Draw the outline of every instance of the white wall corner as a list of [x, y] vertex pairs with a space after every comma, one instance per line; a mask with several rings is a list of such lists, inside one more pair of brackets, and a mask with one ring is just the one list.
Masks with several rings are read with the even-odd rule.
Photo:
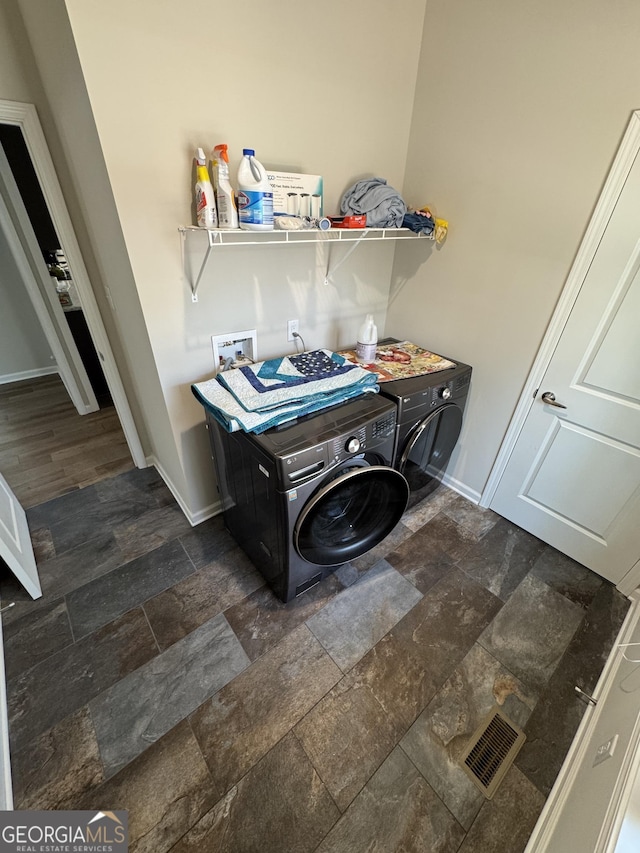
[[146, 458], [147, 465], [152, 466], [156, 469], [171, 492], [182, 511], [189, 522], [194, 527], [212, 517], [217, 515], [222, 511], [222, 507], [219, 501], [213, 503], [195, 512], [192, 512], [185, 498], [173, 482], [161, 464], [155, 456], [151, 455]]

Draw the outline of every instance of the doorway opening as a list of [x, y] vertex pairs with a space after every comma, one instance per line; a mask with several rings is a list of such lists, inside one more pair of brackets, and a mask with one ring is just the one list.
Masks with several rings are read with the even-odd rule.
[[99, 407], [114, 406], [100, 361], [91, 337], [78, 293], [73, 282], [73, 275], [50, 215], [20, 127], [0, 123], [0, 141], [25, 208], [51, 281], [51, 289], [56, 293], [79, 360], [83, 366]]
[[[7, 385], [0, 382], [0, 406], [6, 426], [0, 446], [0, 464], [27, 507], [128, 469], [147, 465], [140, 439], [65, 204], [34, 105], [0, 100], [0, 134], [11, 156], [11, 164], [2, 149], [4, 174], [9, 176], [9, 184], [4, 181], [4, 231], [7, 235], [18, 221], [11, 237], [16, 258], [22, 253], [23, 268], [34, 267], [41, 297], [33, 303], [34, 283], [25, 275], [19, 287], [28, 291], [52, 356], [46, 375], [21, 377]], [[29, 179], [34, 189], [27, 192], [17, 187], [16, 176], [22, 185]], [[20, 174], [20, 165], [30, 173], [26, 180]], [[38, 200], [35, 207], [30, 201], [32, 193]], [[49, 317], [57, 312], [57, 326]]]

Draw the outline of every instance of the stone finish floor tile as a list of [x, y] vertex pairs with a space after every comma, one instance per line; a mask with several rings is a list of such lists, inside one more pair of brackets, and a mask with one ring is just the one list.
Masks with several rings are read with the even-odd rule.
[[388, 554], [386, 559], [392, 566], [404, 576], [423, 594], [427, 592], [443, 577], [452, 569], [455, 564], [453, 560], [436, 546], [431, 546], [419, 532], [407, 539], [396, 549]]
[[77, 515], [98, 506], [100, 501], [94, 485], [81, 490], [77, 490], [32, 507], [27, 510], [27, 517], [30, 529], [37, 528], [50, 528], [55, 525], [60, 524]]
[[55, 549], [49, 528], [36, 528], [30, 530], [30, 532], [36, 563], [38, 564], [55, 556]]
[[508, 600], [511, 595], [530, 570], [546, 546], [539, 540], [506, 520], [501, 518], [464, 556], [459, 565], [464, 571], [504, 601]]
[[58, 652], [7, 683], [10, 738], [13, 749], [21, 749], [31, 739], [40, 735], [93, 698], [122, 679], [155, 656], [158, 649], [147, 621], [141, 609], [129, 612], [92, 635]]
[[404, 851], [408, 853], [456, 853], [465, 833], [402, 751], [397, 747], [381, 766], [318, 848], [316, 853], [366, 853], [370, 851]]
[[395, 745], [396, 737], [394, 724], [375, 697], [370, 688], [353, 674], [348, 674], [307, 715], [294, 729], [306, 752], [341, 811], [345, 810]]
[[584, 615], [583, 608], [567, 599], [536, 578], [528, 575], [521, 583], [492, 623], [483, 633], [479, 640], [480, 644], [510, 670], [515, 675], [534, 688], [540, 689], [546, 684], [556, 668]]
[[83, 795], [103, 781], [103, 770], [94, 729], [89, 712], [85, 706], [29, 743], [24, 749], [12, 754], [11, 759], [13, 782], [14, 808], [22, 810], [44, 809], [51, 810], [73, 810]]
[[290, 733], [269, 751], [238, 784], [232, 787], [223, 799], [194, 826], [173, 849], [173, 853], [200, 853], [205, 850], [226, 853], [281, 853], [286, 850], [298, 853], [312, 853], [340, 814], [323, 784], [294, 735]]
[[331, 575], [299, 597], [285, 604], [278, 599], [268, 587], [263, 586], [251, 595], [225, 611], [225, 615], [250, 659], [254, 661], [271, 648], [295, 628], [321, 609], [344, 588], [335, 575]]
[[73, 642], [73, 638], [65, 601], [60, 598], [52, 601], [46, 600], [40, 607], [32, 609], [19, 619], [3, 624], [6, 678], [10, 680]]
[[485, 801], [479, 814], [459, 849], [460, 853], [523, 853], [544, 804], [544, 798], [516, 767], [511, 767], [498, 788], [492, 800]]
[[350, 565], [356, 570], [359, 576], [366, 572], [375, 565], [382, 559], [392, 550], [400, 545], [406, 539], [410, 536], [412, 531], [401, 520], [385, 539], [370, 551], [358, 558], [352, 561]]
[[525, 728], [527, 740], [516, 758], [516, 764], [545, 796], [549, 794], [587, 707], [574, 691], [576, 685], [589, 694], [593, 693], [598, 679], [629, 607], [629, 601], [610, 585], [603, 583], [595, 595], [581, 623], [558, 666], [543, 692]]
[[321, 610], [306, 621], [307, 625], [342, 670], [347, 671], [422, 598], [422, 594], [385, 561], [381, 560], [378, 564], [351, 586], [331, 601]]
[[478, 541], [476, 536], [441, 512], [419, 531], [419, 535], [424, 539], [424, 548], [429, 549], [436, 548], [444, 553], [454, 562], [459, 562]]
[[16, 603], [14, 607], [3, 614], [3, 624], [7, 624], [37, 610], [64, 595], [121, 565], [125, 561], [112, 533], [108, 532], [69, 551], [38, 564], [38, 570], [43, 594], [42, 598], [34, 601], [13, 575], [6, 575], [0, 582], [0, 592], [3, 601]]
[[[427, 593], [424, 597], [352, 670], [353, 675], [366, 684], [394, 723], [399, 737], [404, 734], [442, 685], [452, 670], [464, 657], [501, 607], [501, 601], [461, 572], [454, 570]], [[457, 626], [455, 632], [450, 629], [451, 625]]]
[[222, 517], [218, 516], [201, 523], [179, 538], [188, 555], [197, 569], [201, 568], [211, 563], [228, 551], [237, 548], [236, 543], [226, 529]]
[[246, 668], [250, 662], [223, 615], [219, 614], [162, 653], [99, 695], [90, 704], [106, 776], [111, 776], [158, 739]]
[[[506, 709], [518, 714], [512, 679], [520, 678], [522, 695], [542, 691], [525, 728], [529, 739], [492, 801], [484, 802], [460, 849], [464, 853], [521, 853], [540, 806], [553, 781], [585, 706], [576, 706], [573, 683], [592, 691], [629, 603], [614, 588], [524, 532], [443, 487], [410, 509], [385, 542], [288, 607], [276, 601], [238, 549], [219, 516], [190, 529], [155, 469], [133, 470], [100, 480], [122, 464], [110, 454], [109, 436], [98, 437], [92, 466], [74, 456], [73, 439], [58, 444], [59, 463], [42, 457], [53, 436], [36, 433], [18, 456], [6, 435], [1, 458], [28, 482], [29, 505], [42, 499], [30, 472], [42, 465], [42, 489], [63, 495], [27, 510], [44, 594], [34, 602], [9, 575], [0, 580], [2, 602], [16, 601], [4, 614], [11, 740], [17, 805], [69, 808], [128, 808], [133, 851], [208, 850], [208, 841], [239, 853], [249, 850], [328, 850], [424, 850], [423, 833], [429, 837], [429, 850], [453, 852], [463, 832], [398, 743], [418, 717], [440, 701], [439, 729], [454, 732], [453, 696], [468, 724], [475, 707], [473, 667], [462, 663], [476, 641], [513, 676], [500, 682], [493, 664], [484, 667]], [[244, 670], [107, 780], [90, 711], [119, 683], [135, 675], [140, 689], [124, 696], [131, 731], [155, 703], [163, 732], [182, 699], [155, 700], [144, 677], [152, 660], [169, 693], [180, 679], [159, 671], [182, 650], [197, 647], [200, 629], [226, 612], [245, 648], [229, 633], [227, 646], [244, 655]], [[181, 544], [196, 571], [139, 604], [140, 585], [127, 613], [80, 640], [70, 637], [65, 597], [154, 549], [161, 553], [165, 542]], [[303, 622], [318, 618], [348, 591], [357, 601], [369, 573], [375, 579], [385, 556], [384, 571], [419, 597], [405, 612], [388, 614], [383, 596], [368, 628], [354, 617], [357, 631], [372, 632], [346, 677]], [[195, 702], [213, 652], [184, 674], [185, 695]], [[116, 723], [103, 742], [118, 741]], [[349, 649], [348, 629], [336, 643]], [[525, 659], [525, 673], [513, 671]]]
[[74, 591], [67, 596], [67, 606], [74, 635], [77, 639], [96, 630], [134, 607], [139, 605], [160, 592], [172, 586], [195, 571], [192, 563], [178, 540], [169, 542], [157, 549], [119, 567]]
[[598, 591], [603, 585], [603, 579], [570, 558], [550, 546], [546, 546], [534, 564], [531, 570], [531, 575], [538, 578], [548, 584], [551, 588], [584, 607], [588, 607]]
[[489, 509], [483, 508], [466, 499], [460, 495], [457, 496], [444, 504], [442, 511], [444, 514], [463, 527], [477, 539], [482, 538], [487, 532], [493, 528], [501, 517]]
[[134, 520], [128, 520], [113, 527], [114, 536], [126, 560], [132, 560], [155, 549], [192, 529], [188, 521], [178, 506], [163, 506], [149, 510]]
[[442, 511], [444, 507], [458, 498], [457, 493], [450, 489], [440, 486], [430, 495], [407, 510], [403, 517], [402, 522], [414, 532], [419, 530], [432, 519]]
[[[239, 547], [225, 553], [212, 563], [195, 572], [145, 603], [144, 608], [155, 636], [161, 648], [165, 649], [219, 613], [227, 610], [226, 617], [242, 642], [233, 620], [229, 618], [234, 605], [264, 586], [264, 580]], [[273, 593], [268, 593], [273, 600]]]
[[[80, 511], [49, 526], [56, 553], [60, 554], [92, 539], [110, 530], [116, 525], [135, 520], [148, 509], [148, 503], [145, 497], [134, 494], [126, 494], [104, 502], [97, 498], [87, 503]], [[96, 487], [89, 486], [80, 490], [80, 494]]]
[[507, 716], [518, 726], [524, 727], [538, 698], [535, 694], [529, 694], [526, 687], [480, 646], [475, 645], [456, 669], [401, 742], [401, 746], [459, 823], [468, 830], [485, 800], [483, 795], [460, 767], [460, 759], [472, 736], [494, 706], [499, 705]]
[[289, 731], [339, 680], [341, 672], [307, 628], [303, 624], [248, 668], [191, 715], [190, 722], [219, 790], [224, 793], [233, 785]]
[[212, 779], [187, 721], [183, 721], [114, 777], [86, 794], [76, 806], [81, 809], [104, 809], [106, 803], [111, 810], [127, 809], [129, 813], [129, 848], [132, 853], [165, 853], [213, 806], [220, 796]]
[[109, 501], [118, 498], [123, 495], [133, 496], [141, 500], [148, 509], [153, 509], [164, 506], [176, 507], [176, 502], [168, 488], [155, 468], [151, 467], [143, 469], [135, 469], [116, 477], [105, 478], [95, 485], [95, 491], [99, 501]]

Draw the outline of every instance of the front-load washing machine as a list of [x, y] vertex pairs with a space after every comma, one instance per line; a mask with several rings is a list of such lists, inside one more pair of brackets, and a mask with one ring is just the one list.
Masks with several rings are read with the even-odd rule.
[[392, 467], [396, 430], [396, 403], [378, 395], [366, 394], [361, 397], [257, 435], [243, 432], [228, 433], [207, 411], [207, 419], [226, 526], [281, 600], [288, 602], [322, 580], [337, 567], [360, 556], [382, 541], [400, 521], [408, 503], [409, 487], [404, 476]]
[[[413, 506], [433, 491], [441, 481], [461, 431], [464, 411], [470, 386], [472, 369], [469, 365], [449, 359], [455, 363], [455, 367], [423, 375], [384, 382], [380, 382], [380, 394], [394, 401], [397, 407], [396, 436], [393, 457], [393, 465], [408, 481], [411, 492], [408, 506]], [[397, 343], [397, 339], [387, 338], [381, 344]]]

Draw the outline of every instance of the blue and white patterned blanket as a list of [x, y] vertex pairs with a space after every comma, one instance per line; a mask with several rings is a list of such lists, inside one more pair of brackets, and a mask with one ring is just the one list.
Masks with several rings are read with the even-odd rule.
[[376, 375], [350, 362], [340, 355], [328, 350], [316, 350], [297, 355], [273, 359], [220, 373], [216, 378], [192, 386], [194, 395], [228, 431], [242, 430], [258, 433], [284, 422], [347, 400], [366, 392], [378, 392]]

